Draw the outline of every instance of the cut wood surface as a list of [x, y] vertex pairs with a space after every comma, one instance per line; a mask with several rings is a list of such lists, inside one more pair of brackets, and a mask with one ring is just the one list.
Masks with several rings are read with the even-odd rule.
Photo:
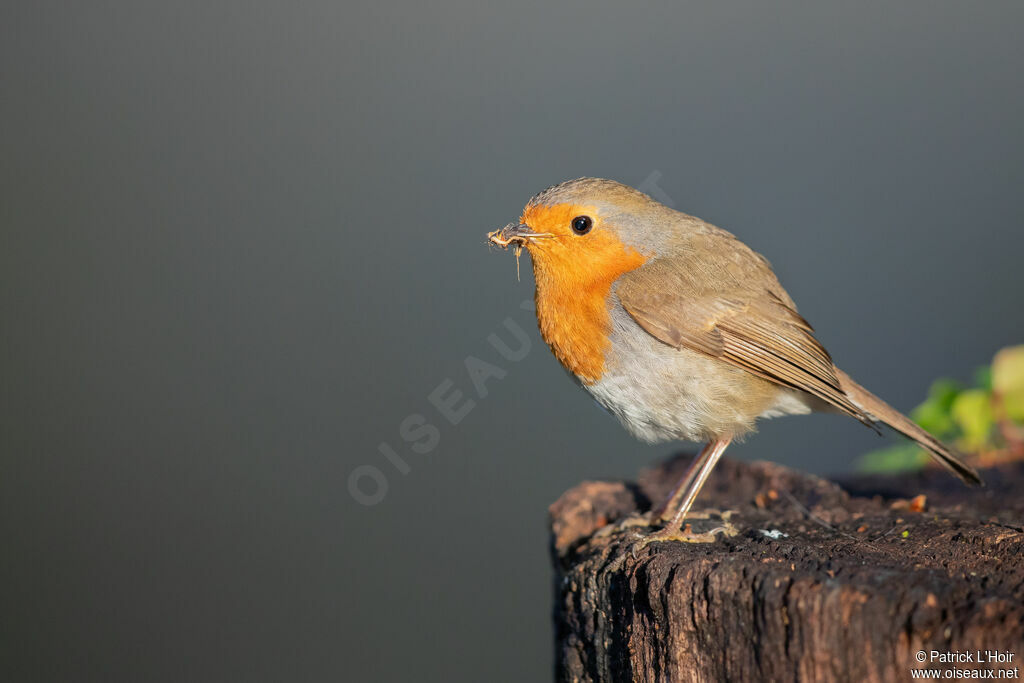
[[[552, 552], [555, 573], [556, 677], [567, 681], [908, 681], [912, 670], [937, 669], [940, 676], [960, 678], [999, 677], [1020, 679], [1024, 650], [1024, 466], [1017, 464], [983, 472], [987, 487], [969, 489], [943, 471], [933, 470], [903, 476], [854, 478], [838, 483], [769, 463], [721, 462], [699, 497], [694, 511], [711, 508], [722, 511], [739, 533], [706, 544], [654, 543], [634, 552], [637, 528], [628, 521], [661, 499], [685, 469], [690, 457], [682, 456], [641, 474], [636, 483], [586, 482], [570, 490], [551, 506]], [[951, 663], [938, 660], [969, 655], [973, 661]], [[714, 522], [694, 519], [695, 530]]]

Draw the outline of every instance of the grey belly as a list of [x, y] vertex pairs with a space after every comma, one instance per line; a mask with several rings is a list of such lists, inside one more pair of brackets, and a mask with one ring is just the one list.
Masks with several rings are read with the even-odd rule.
[[659, 341], [640, 328], [620, 306], [614, 306], [612, 314], [612, 346], [606, 358], [605, 372], [601, 379], [585, 388], [637, 438], [650, 442], [673, 440], [704, 441], [722, 437], [739, 438], [754, 430], [757, 418], [791, 414], [802, 414], [811, 412], [810, 397], [801, 392], [781, 387], [719, 360], [686, 348], [676, 349]]

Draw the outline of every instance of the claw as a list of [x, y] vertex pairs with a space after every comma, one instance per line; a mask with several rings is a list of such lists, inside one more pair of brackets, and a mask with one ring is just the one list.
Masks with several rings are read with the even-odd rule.
[[674, 541], [688, 543], [706, 543], [715, 542], [719, 534], [729, 537], [737, 535], [740, 531], [729, 522], [723, 520], [724, 524], [701, 533], [694, 533], [690, 524], [686, 524], [682, 530], [667, 527], [648, 535], [641, 537], [633, 546], [631, 550], [634, 559], [638, 558], [638, 552], [653, 543]]

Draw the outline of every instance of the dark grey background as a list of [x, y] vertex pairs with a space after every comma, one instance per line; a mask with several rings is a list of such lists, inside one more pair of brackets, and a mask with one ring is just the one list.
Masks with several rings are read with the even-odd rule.
[[[499, 9], [474, 3], [6, 3], [0, 16], [2, 381], [0, 664], [5, 680], [204, 681], [243, 680], [524, 681], [550, 678], [551, 638], [545, 506], [581, 479], [624, 477], [678, 447], [636, 444], [563, 375], [519, 303], [533, 293], [528, 260], [518, 283], [510, 255], [488, 252], [483, 233], [515, 218], [529, 195], [561, 179], [594, 174], [637, 185], [655, 173], [676, 206], [730, 229], [766, 255], [841, 366], [900, 408], [913, 407], [936, 375], [966, 378], [1000, 346], [1024, 340], [1021, 310], [1024, 187], [1024, 4], [929, 2], [713, 4], [643, 7], [622, 3], [520, 3]], [[813, 417], [774, 422], [730, 454], [827, 472], [847, 471], [855, 455], [885, 443], [850, 419]], [[508, 372], [455, 428], [426, 399], [443, 379], [472, 396], [463, 361], [470, 354], [499, 364]], [[521, 363], [502, 362], [484, 340], [508, 315], [532, 332], [535, 347]], [[358, 464], [379, 467], [390, 487], [380, 505], [362, 507], [349, 494], [348, 477]], [[398, 435], [401, 421], [416, 412], [441, 429], [439, 446], [428, 455], [414, 454]], [[389, 442], [411, 468], [402, 476], [376, 449]]]

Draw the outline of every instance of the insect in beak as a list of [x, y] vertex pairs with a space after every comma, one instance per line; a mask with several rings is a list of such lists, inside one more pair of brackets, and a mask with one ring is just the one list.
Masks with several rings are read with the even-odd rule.
[[516, 259], [517, 273], [517, 281], [520, 275], [519, 259], [523, 246], [535, 240], [555, 237], [550, 233], [539, 233], [534, 231], [526, 224], [510, 224], [501, 229], [488, 233], [488, 241], [504, 249], [513, 246]]

